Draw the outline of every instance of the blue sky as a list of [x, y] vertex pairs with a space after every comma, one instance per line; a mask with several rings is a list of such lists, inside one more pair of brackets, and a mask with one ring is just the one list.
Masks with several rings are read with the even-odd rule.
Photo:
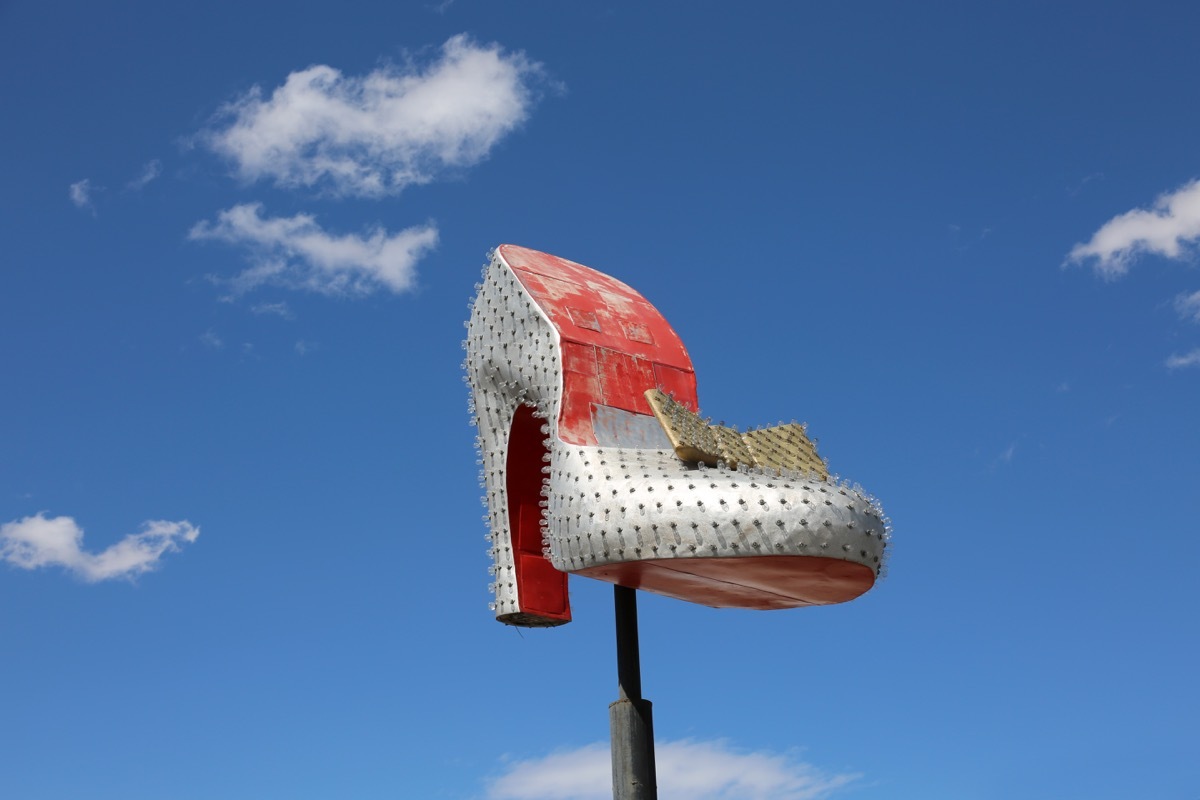
[[805, 419], [834, 470], [877, 494], [896, 526], [889, 577], [863, 598], [839, 607], [763, 613], [714, 610], [642, 596], [643, 682], [655, 705], [662, 797], [666, 798], [1185, 798], [1197, 793], [1197, 397], [1200, 393], [1200, 163], [1196, 149], [1199, 8], [1180, 3], [809, 4], [449, 2], [434, 3], [52, 3], [0, 2], [2, 157], [0, 165], [0, 638], [0, 796], [16, 798], [408, 797], [534, 800], [606, 797], [607, 704], [616, 698], [610, 587], [572, 578], [573, 624], [519, 633], [487, 612], [487, 555], [460, 361], [466, 309], [487, 250], [508, 241], [585, 263], [635, 286], [662, 311], [690, 348], [705, 414], [742, 425]]

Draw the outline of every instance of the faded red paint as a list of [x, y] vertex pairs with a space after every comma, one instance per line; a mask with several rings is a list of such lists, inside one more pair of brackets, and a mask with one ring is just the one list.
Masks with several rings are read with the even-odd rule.
[[563, 356], [564, 395], [559, 422], [559, 438], [570, 444], [597, 444], [592, 425], [592, 404], [610, 406], [645, 415], [651, 414], [643, 392], [656, 387], [674, 395], [677, 400], [692, 409], [697, 410], [696, 381], [690, 358], [678, 335], [652, 304], [634, 289], [616, 279], [579, 264], [544, 253], [512, 245], [501, 245], [498, 252], [560, 333]]

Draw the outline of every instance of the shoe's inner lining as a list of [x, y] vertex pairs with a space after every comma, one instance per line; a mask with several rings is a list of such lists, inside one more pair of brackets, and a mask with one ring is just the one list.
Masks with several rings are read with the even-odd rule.
[[548, 465], [548, 449], [544, 443], [545, 435], [541, 432], [542, 420], [534, 416], [534, 408], [521, 404], [516, 410], [511, 428], [506, 467], [506, 481], [518, 595], [523, 620], [517, 624], [537, 624], [554, 625], [571, 620], [567, 587], [567, 574], [556, 569], [543, 554], [542, 511], [540, 506], [543, 474], [540, 467]]

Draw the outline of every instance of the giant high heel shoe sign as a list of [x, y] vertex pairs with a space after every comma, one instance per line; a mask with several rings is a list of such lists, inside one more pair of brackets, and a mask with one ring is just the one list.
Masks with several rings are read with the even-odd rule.
[[614, 278], [563, 258], [504, 244], [493, 251], [474, 300], [465, 347], [493, 563], [494, 610], [499, 621], [518, 626], [553, 626], [571, 621], [566, 578], [571, 573], [715, 607], [774, 609], [845, 602], [870, 590], [880, 573], [890, 529], [877, 503], [859, 489], [832, 480], [803, 427], [794, 423], [745, 432], [709, 424], [699, 417], [695, 376], [688, 353], [672, 327], [638, 292]]

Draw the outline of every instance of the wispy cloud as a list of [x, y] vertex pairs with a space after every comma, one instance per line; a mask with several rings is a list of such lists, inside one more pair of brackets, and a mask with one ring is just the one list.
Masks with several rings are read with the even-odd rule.
[[164, 554], [180, 550], [181, 544], [194, 542], [201, 531], [186, 521], [173, 522], [162, 520], [146, 521], [140, 533], [131, 534], [99, 553], [89, 553], [82, 549], [84, 532], [72, 518], [63, 516], [48, 518], [40, 514], [0, 525], [0, 559], [26, 570], [55, 566], [62, 567], [89, 582], [123, 578], [131, 578], [154, 569]]
[[284, 319], [294, 319], [294, 314], [286, 301], [278, 301], [280, 302], [262, 303], [254, 305], [249, 309], [254, 313], [260, 315], [267, 315], [278, 316]]
[[520, 53], [505, 53], [498, 44], [481, 45], [460, 34], [444, 43], [438, 58], [423, 69], [416, 66], [381, 68], [362, 76], [348, 76], [325, 64], [294, 72], [267, 97], [259, 86], [223, 108], [214, 127], [200, 136], [207, 145], [233, 162], [239, 176], [248, 181], [271, 180], [280, 186], [322, 188], [336, 195], [378, 197], [397, 193], [408, 186], [427, 182], [444, 169], [469, 166], [484, 159], [501, 138], [518, 127], [528, 116], [543, 69]]
[[1176, 369], [1200, 366], [1200, 347], [1182, 355], [1176, 355], [1174, 354], [1167, 358], [1165, 364], [1168, 369]]
[[69, 196], [73, 204], [78, 208], [91, 211], [94, 211], [91, 194], [92, 194], [92, 188], [90, 180], [86, 178], [69, 185]]
[[214, 330], [208, 329], [198, 337], [199, 341], [204, 345], [212, 349], [218, 350], [224, 348], [224, 341]]
[[160, 176], [162, 167], [160, 159], [152, 159], [143, 166], [142, 171], [137, 178], [130, 181], [127, 185], [128, 189], [136, 191], [141, 189]]
[[1179, 295], [1175, 301], [1175, 308], [1182, 318], [1195, 322], [1200, 323], [1200, 290], [1189, 294]]
[[957, 251], [966, 251], [988, 238], [993, 232], [993, 228], [989, 226], [965, 229], [962, 225], [951, 223], [946, 226], [953, 244]]
[[1188, 247], [1200, 239], [1200, 180], [1193, 180], [1175, 191], [1160, 196], [1150, 209], [1135, 209], [1114, 217], [1099, 228], [1088, 242], [1076, 244], [1067, 256], [1066, 263], [1084, 263], [1090, 261], [1096, 273], [1110, 280], [1125, 274], [1136, 257], [1144, 253], [1155, 254], [1176, 260], [1186, 254]]
[[1101, 171], [1087, 175], [1081, 181], [1073, 186], [1067, 188], [1067, 192], [1072, 196], [1076, 196], [1091, 182], [1104, 179], [1104, 175]]
[[361, 236], [352, 234], [334, 235], [323, 230], [312, 215], [300, 214], [290, 217], [263, 217], [261, 203], [238, 205], [220, 212], [215, 222], [201, 221], [190, 230], [189, 238], [193, 240], [216, 240], [245, 248], [251, 266], [230, 280], [234, 293], [242, 293], [263, 284], [272, 284], [330, 294], [366, 294], [382, 287], [398, 293], [411, 288], [415, 279], [417, 261], [438, 243], [438, 231], [434, 225], [415, 226], [392, 234], [378, 226]]
[[[816, 800], [827, 797], [858, 779], [858, 774], [827, 774], [789, 755], [767, 752], [746, 752], [737, 750], [724, 741], [703, 741], [682, 740], [658, 743], [656, 747], [656, 768], [660, 799], [665, 800]], [[612, 797], [610, 749], [608, 744], [594, 744], [572, 750], [560, 751], [541, 758], [511, 763], [504, 774], [492, 780], [487, 789], [488, 800], [607, 800]]]

